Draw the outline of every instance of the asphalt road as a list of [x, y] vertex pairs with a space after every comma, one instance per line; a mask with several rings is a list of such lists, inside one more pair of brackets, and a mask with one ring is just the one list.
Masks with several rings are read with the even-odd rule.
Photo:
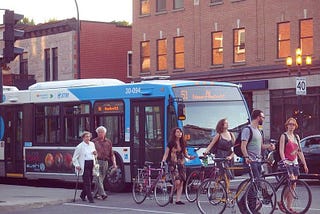
[[[79, 194], [75, 203], [69, 202], [61, 204], [53, 205], [40, 206], [37, 208], [30, 208], [22, 210], [18, 210], [9, 212], [11, 214], [38, 214], [42, 213], [51, 214], [58, 214], [71, 213], [82, 214], [93, 213], [97, 214], [101, 213], [116, 214], [124, 213], [128, 214], [139, 213], [143, 213], [150, 214], [154, 213], [165, 214], [193, 214], [200, 213], [195, 203], [190, 203], [185, 200], [186, 205], [180, 205], [170, 204], [165, 207], [160, 207], [156, 204], [155, 200], [149, 199], [139, 205], [134, 202], [130, 191], [123, 193], [109, 193], [108, 199], [104, 201], [102, 200], [95, 200], [95, 203], [93, 204], [86, 202], [80, 201]], [[311, 208], [308, 213], [313, 214], [320, 213], [320, 191], [320, 181], [311, 181], [313, 182], [308, 182], [311, 186], [313, 197]], [[232, 209], [228, 207], [224, 213], [232, 213]], [[274, 213], [276, 214], [281, 213], [280, 211], [276, 210]], [[235, 209], [236, 213], [240, 213], [237, 207]], [[234, 182], [234, 185], [237, 185], [237, 182]], [[278, 199], [280, 196], [278, 192]], [[3, 213], [0, 209], [0, 213]]]

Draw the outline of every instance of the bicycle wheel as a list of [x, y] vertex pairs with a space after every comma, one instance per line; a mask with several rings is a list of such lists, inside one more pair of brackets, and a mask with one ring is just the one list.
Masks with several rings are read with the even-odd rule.
[[251, 182], [246, 191], [245, 196], [245, 202], [247, 210], [250, 213], [255, 214], [253, 213], [269, 214], [273, 213], [275, 209], [276, 205], [276, 192], [272, 184], [271, 184], [267, 181], [263, 179], [259, 179], [252, 182]]
[[[143, 175], [141, 176], [137, 176], [133, 183], [132, 188], [132, 195], [134, 200], [137, 204], [141, 204], [146, 199], [147, 193], [147, 180]], [[143, 174], [142, 172], [141, 174]]]
[[163, 207], [169, 204], [170, 197], [173, 186], [170, 182], [168, 182], [164, 179], [159, 179], [156, 184], [154, 190], [154, 195], [156, 202], [159, 206]]
[[185, 190], [186, 199], [190, 202], [194, 202], [196, 199], [197, 195], [197, 191], [203, 179], [201, 175], [201, 170], [195, 170], [189, 175], [186, 181]]
[[196, 202], [199, 209], [202, 214], [215, 213], [223, 213], [226, 207], [227, 203], [227, 194], [225, 188], [220, 182], [216, 182], [215, 180], [211, 179], [206, 179], [208, 180], [203, 181], [199, 187], [197, 193]]
[[289, 213], [297, 213], [302, 214], [307, 213], [311, 205], [312, 200], [312, 196], [311, 191], [307, 183], [303, 181], [298, 179], [299, 180], [293, 180], [288, 183], [283, 189], [281, 195], [281, 201], [285, 210]]
[[246, 191], [246, 190], [250, 183], [250, 179], [246, 179], [242, 181], [239, 185], [236, 191], [236, 202], [241, 212], [242, 211], [246, 209], [246, 207], [245, 203], [244, 198]]

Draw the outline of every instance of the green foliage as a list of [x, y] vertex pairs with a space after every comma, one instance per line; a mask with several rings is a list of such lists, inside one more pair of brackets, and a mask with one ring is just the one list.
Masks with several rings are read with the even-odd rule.
[[25, 17], [23, 19], [19, 21], [19, 23], [24, 24], [31, 25], [35, 25], [35, 23], [33, 19], [30, 20], [29, 18]]
[[128, 21], [122, 20], [124, 21], [116, 21], [114, 20], [110, 23], [114, 23], [120, 26], [131, 26], [131, 25]]

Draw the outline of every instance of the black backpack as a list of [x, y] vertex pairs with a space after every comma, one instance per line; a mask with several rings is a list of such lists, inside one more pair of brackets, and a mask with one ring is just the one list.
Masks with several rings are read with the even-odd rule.
[[242, 130], [246, 128], [249, 128], [250, 132], [250, 137], [249, 135], [248, 143], [252, 140], [252, 136], [253, 134], [252, 130], [250, 126], [245, 126], [240, 132], [237, 137], [234, 144], [234, 153], [239, 157], [243, 157], [243, 152], [242, 154], [241, 146], [242, 142], [241, 137]]
[[[278, 163], [281, 159], [279, 149], [280, 140], [275, 146], [276, 147], [273, 153], [273, 157], [275, 162], [274, 163], [276, 166]], [[285, 137], [285, 147], [288, 142], [288, 137], [286, 133], [283, 133]], [[299, 143], [298, 138], [296, 134], [294, 134], [295, 137], [298, 143]]]

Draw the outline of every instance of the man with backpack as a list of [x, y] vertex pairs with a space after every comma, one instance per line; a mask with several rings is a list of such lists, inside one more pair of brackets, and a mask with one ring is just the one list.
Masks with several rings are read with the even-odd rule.
[[[241, 150], [246, 164], [251, 164], [251, 167], [254, 177], [257, 178], [261, 177], [262, 171], [261, 159], [262, 157], [262, 150], [267, 149], [272, 150], [276, 149], [274, 144], [263, 144], [263, 137], [261, 132], [258, 127], [262, 125], [265, 118], [264, 113], [260, 110], [254, 110], [251, 115], [251, 121], [250, 125], [243, 128], [241, 132]], [[254, 205], [255, 207], [255, 200], [253, 200]], [[254, 199], [255, 197], [253, 194], [252, 198]], [[256, 193], [251, 193], [254, 194]]]
[[[260, 110], [254, 110], [251, 115], [251, 124], [243, 129], [241, 135], [241, 150], [243, 154], [243, 157], [248, 165], [250, 162], [253, 171], [254, 177], [260, 177], [261, 175], [262, 170], [261, 165], [262, 150], [268, 149], [272, 151], [272, 150], [276, 149], [274, 144], [264, 144], [263, 141], [263, 137], [261, 132], [258, 127], [262, 125], [265, 118], [264, 113]], [[250, 137], [251, 133], [253, 135]]]

